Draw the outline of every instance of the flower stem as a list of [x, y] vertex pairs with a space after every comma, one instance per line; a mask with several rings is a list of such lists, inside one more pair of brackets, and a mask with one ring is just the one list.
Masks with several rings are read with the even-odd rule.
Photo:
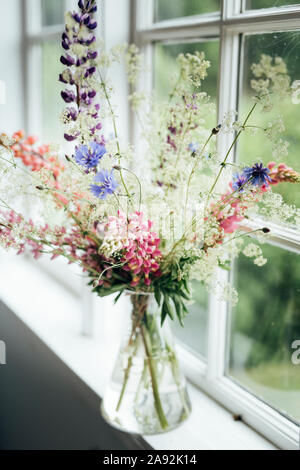
[[147, 330], [143, 324], [141, 330], [142, 337], [144, 345], [148, 363], [151, 379], [152, 391], [153, 389], [154, 404], [159, 420], [162, 429], [166, 429], [168, 426], [168, 422], [164, 413], [160, 398], [158, 385], [155, 367], [155, 364], [153, 360], [151, 348], [151, 341]]
[[[189, 192], [191, 181], [194, 174], [196, 170], [199, 160], [197, 157], [190, 174], [187, 185], [186, 194], [185, 206], [184, 213], [184, 220], [186, 224], [186, 214], [188, 202]], [[203, 146], [200, 152], [200, 158], [213, 135], [213, 132], [211, 132], [209, 136]]]
[[[131, 299], [133, 306], [133, 316], [134, 316], [132, 329], [128, 344], [128, 347], [132, 347], [133, 341], [137, 339], [137, 331], [144, 316], [148, 301], [146, 296], [140, 296], [136, 299], [132, 295]], [[124, 395], [127, 385], [134, 355], [135, 355], [137, 346], [134, 351], [130, 356], [128, 360], [127, 366], [124, 372], [124, 379], [120, 395], [116, 409], [116, 411], [119, 411]], [[140, 302], [141, 298], [145, 297], [144, 302]]]
[[130, 372], [132, 365], [133, 354], [128, 359], [128, 363], [124, 373], [124, 379], [121, 392], [120, 395], [116, 409], [116, 411], [119, 411], [123, 398], [125, 392], [129, 377]]
[[171, 366], [173, 377], [177, 387], [182, 403], [184, 410], [185, 416], [188, 416], [190, 412], [188, 405], [186, 401], [185, 395], [182, 389], [180, 381], [179, 372], [178, 362], [175, 353], [171, 347], [168, 343], [166, 343], [166, 347], [170, 358], [169, 359]]
[[[102, 77], [102, 75], [99, 69], [98, 68], [98, 72], [100, 77], [101, 83], [107, 103], [110, 111], [111, 115], [116, 142], [118, 155], [118, 162], [120, 166], [120, 159], [121, 157], [120, 148], [118, 136], [116, 123], [115, 116], [109, 96], [105, 83]], [[129, 198], [130, 198], [130, 194], [125, 183], [121, 169], [120, 171], [120, 177], [127, 196]]]
[[222, 163], [221, 162], [221, 167], [215, 180], [210, 190], [207, 199], [207, 203], [219, 179], [224, 168], [231, 151], [236, 143], [238, 139], [245, 127], [257, 104], [257, 102], [254, 104], [246, 117], [241, 129], [236, 135], [226, 154], [224, 159]]

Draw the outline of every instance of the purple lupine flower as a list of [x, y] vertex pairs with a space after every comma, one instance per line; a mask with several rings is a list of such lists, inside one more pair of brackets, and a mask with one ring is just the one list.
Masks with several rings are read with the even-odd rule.
[[78, 13], [74, 13], [72, 16], [74, 20], [78, 23], [82, 22], [81, 21], [81, 17]]
[[67, 69], [64, 72], [59, 75], [59, 81], [63, 83], [73, 85], [75, 84], [73, 76], [71, 70]]
[[68, 66], [68, 67], [75, 64], [75, 59], [71, 56], [68, 54], [64, 55], [66, 56], [61, 56], [60, 60], [62, 64]]
[[62, 36], [62, 45], [65, 50], [69, 50], [70, 48], [70, 40], [68, 35], [65, 31]]
[[85, 13], [82, 17], [82, 19], [85, 25], [88, 25], [91, 20], [91, 19], [90, 15], [86, 14]]
[[113, 194], [118, 186], [118, 184], [113, 175], [114, 170], [109, 171], [102, 168], [96, 175], [94, 181], [96, 184], [90, 185], [90, 189], [94, 196], [101, 199], [106, 199], [107, 195]]
[[91, 30], [97, 29], [96, 28], [97, 26], [97, 22], [96, 21], [92, 21], [86, 26]]
[[61, 95], [63, 99], [66, 103], [71, 103], [77, 100], [76, 99], [74, 92], [70, 90], [66, 90], [61, 92]]
[[90, 98], [94, 98], [96, 96], [97, 92], [94, 90], [92, 90], [88, 92], [88, 97]]
[[252, 186], [253, 185], [261, 186], [264, 184], [268, 185], [268, 183], [272, 181], [271, 177], [269, 175], [270, 171], [268, 168], [264, 168], [262, 163], [256, 163], [251, 167], [247, 167], [243, 169], [242, 174], [247, 180], [251, 181]]
[[67, 140], [69, 142], [76, 140], [79, 136], [79, 133], [74, 134], [76, 135], [71, 135], [66, 133], [64, 135], [65, 140]]
[[69, 82], [64, 78], [63, 74], [60, 74], [59, 77], [59, 81], [63, 83], [68, 84]]
[[66, 114], [68, 119], [75, 121], [77, 120], [78, 114], [77, 110], [73, 107], [68, 107], [70, 108], [66, 108]]
[[77, 148], [76, 148], [74, 157], [76, 162], [80, 165], [85, 167], [88, 171], [89, 170], [98, 166], [99, 161], [103, 156], [106, 152], [105, 147], [97, 142], [93, 141], [88, 145], [83, 145]]
[[88, 53], [88, 59], [93, 60], [95, 60], [97, 58], [98, 54], [98, 52], [96, 51], [91, 51], [89, 52]]
[[100, 121], [95, 127], [91, 129], [92, 136], [93, 135], [97, 132], [96, 131], [103, 129], [102, 128], [102, 124]]
[[[67, 67], [59, 77], [59, 80], [63, 83], [77, 86], [75, 92], [69, 90], [65, 90], [60, 94], [66, 103], [77, 102], [78, 109], [71, 112], [67, 109], [66, 111], [72, 121], [76, 120], [79, 114], [95, 119], [95, 123], [89, 129], [94, 136], [95, 142], [101, 139], [95, 134], [103, 127], [98, 121], [99, 117], [97, 112], [94, 111], [95, 107], [96, 91], [84, 80], [93, 75], [96, 71], [95, 60], [98, 54], [91, 45], [97, 40], [93, 31], [97, 28], [97, 23], [93, 18], [93, 14], [97, 9], [96, 0], [78, 0], [78, 6], [81, 11], [70, 14], [76, 23], [72, 28], [66, 27], [65, 31], [62, 35], [62, 46], [66, 52], [61, 58], [61, 63]], [[86, 46], [87, 50], [85, 56], [79, 56], [74, 52], [73, 45], [78, 43]], [[76, 133], [74, 129], [70, 129], [65, 135], [66, 140], [71, 140]], [[76, 73], [76, 69], [80, 69], [80, 74]], [[66, 121], [67, 125], [71, 121]]]

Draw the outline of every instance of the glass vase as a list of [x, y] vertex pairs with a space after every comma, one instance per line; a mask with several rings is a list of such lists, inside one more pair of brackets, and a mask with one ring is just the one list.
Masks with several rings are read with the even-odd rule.
[[154, 434], [168, 431], [176, 427], [188, 417], [191, 411], [190, 399], [187, 392], [185, 379], [181, 372], [175, 350], [174, 343], [168, 320], [167, 318], [161, 327], [161, 315], [153, 294], [136, 293], [130, 295], [133, 310], [127, 316], [122, 343], [102, 404], [102, 414], [108, 423], [126, 432], [144, 434]]

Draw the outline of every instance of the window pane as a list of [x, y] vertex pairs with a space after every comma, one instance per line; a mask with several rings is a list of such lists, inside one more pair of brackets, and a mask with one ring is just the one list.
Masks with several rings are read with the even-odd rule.
[[[274, 97], [275, 103], [273, 111], [266, 113], [255, 112], [248, 124], [255, 125], [265, 128], [269, 123], [274, 121], [278, 115], [282, 116], [286, 129], [283, 133], [279, 135], [290, 143], [288, 156], [279, 156], [275, 158], [272, 154], [272, 144], [260, 129], [254, 136], [249, 133], [244, 133], [239, 142], [239, 149], [238, 156], [240, 161], [247, 164], [253, 162], [254, 159], [261, 160], [265, 163], [275, 160], [282, 162], [295, 168], [295, 170], [300, 171], [299, 155], [300, 141], [299, 123], [300, 105], [292, 104], [291, 100], [281, 100]], [[282, 32], [276, 33], [246, 36], [245, 40], [244, 59], [244, 69], [243, 92], [240, 106], [241, 116], [245, 116], [252, 105], [252, 101], [253, 91], [250, 87], [250, 80], [252, 77], [251, 64], [259, 62], [262, 53], [273, 57], [280, 56], [286, 61], [290, 76], [294, 80], [300, 79], [300, 32]], [[287, 183], [283, 183], [273, 187], [273, 191], [278, 192], [283, 195], [286, 202], [300, 206], [300, 193], [297, 185]]]
[[155, 21], [160, 21], [168, 19], [177, 18], [207, 13], [215, 12], [220, 10], [220, 0], [188, 0], [190, 1], [182, 0], [155, 0]]
[[64, 107], [60, 94], [62, 88], [61, 83], [57, 80], [62, 69], [62, 65], [60, 64], [61, 48], [60, 42], [54, 41], [47, 41], [42, 43], [42, 136], [45, 141], [62, 142], [63, 130], [59, 117]]
[[63, 24], [64, 20], [64, 0], [41, 0], [42, 16], [42, 25], [45, 26], [53, 25], [58, 24]]
[[295, 1], [291, 0], [287, 1], [283, 0], [246, 0], [246, 9], [258, 9], [262, 8], [279, 7], [283, 6], [299, 4], [298, 0]]
[[[201, 51], [205, 52], [206, 58], [211, 62], [211, 66], [208, 70], [208, 76], [204, 81], [202, 87], [203, 91], [207, 92], [215, 103], [217, 102], [218, 82], [219, 46], [219, 40], [212, 40], [210, 41], [180, 44], [169, 44], [157, 43], [155, 47], [155, 90], [157, 99], [162, 100], [167, 98], [172, 86], [170, 79], [173, 76], [177, 69], [176, 57], [181, 53], [194, 53], [197, 51]], [[213, 128], [216, 124], [216, 115], [212, 115], [208, 124]]]
[[208, 294], [202, 285], [198, 282], [194, 281], [192, 284], [194, 302], [189, 309], [189, 313], [185, 319], [183, 328], [179, 325], [174, 323], [174, 332], [178, 339], [187, 345], [189, 349], [199, 354], [205, 359], [207, 356], [208, 322]]
[[229, 375], [259, 397], [278, 409], [296, 420], [300, 421], [300, 366], [293, 363], [292, 356], [295, 351], [292, 347], [293, 342], [300, 339], [300, 258], [294, 253], [272, 246], [265, 246], [264, 255], [269, 259], [265, 267], [257, 267], [247, 258], [241, 257], [237, 263], [236, 280], [236, 286], [239, 292], [239, 303], [233, 310]]
[[[212, 40], [210, 41], [180, 44], [169, 44], [157, 43], [155, 47], [155, 90], [157, 99], [162, 100], [167, 99], [172, 87], [170, 79], [177, 70], [176, 57], [181, 53], [193, 53], [197, 51], [204, 51], [206, 55], [207, 59], [211, 61], [211, 66], [208, 70], [208, 76], [205, 80], [201, 89], [209, 94], [215, 103], [217, 99], [218, 81], [219, 45], [219, 40]], [[197, 282], [193, 282], [193, 290], [195, 303], [190, 306], [190, 314], [186, 317], [184, 328], [178, 326], [174, 326], [176, 336], [191, 349], [205, 358], [207, 354], [208, 308], [208, 296], [202, 285]], [[216, 124], [216, 115], [212, 115], [208, 124], [213, 128]]]

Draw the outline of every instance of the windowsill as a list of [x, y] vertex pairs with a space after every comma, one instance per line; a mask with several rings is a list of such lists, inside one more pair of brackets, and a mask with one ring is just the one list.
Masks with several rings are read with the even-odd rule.
[[[106, 381], [109, 376], [116, 352], [116, 348], [112, 341], [96, 338], [85, 337], [80, 335], [81, 307], [76, 297], [59, 285], [50, 277], [24, 258], [4, 255], [1, 259], [1, 270], [0, 299], [45, 343], [81, 380], [101, 397], [104, 391]], [[190, 384], [189, 389], [193, 407], [192, 415], [182, 426], [166, 434], [142, 437], [145, 441], [156, 450], [222, 450], [271, 450], [276, 449], [273, 445], [242, 422], [235, 422], [231, 414], [205, 394]]]

